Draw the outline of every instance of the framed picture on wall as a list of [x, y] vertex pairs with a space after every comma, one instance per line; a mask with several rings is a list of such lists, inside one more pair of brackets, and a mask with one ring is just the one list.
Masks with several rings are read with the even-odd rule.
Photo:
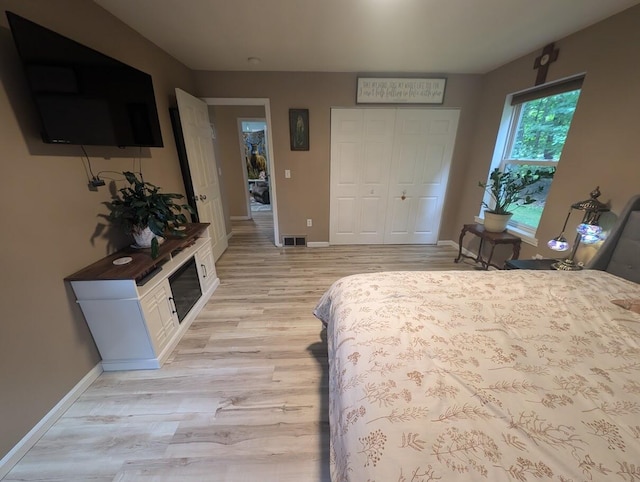
[[308, 109], [289, 109], [290, 139], [290, 149], [293, 151], [309, 151], [309, 113]]

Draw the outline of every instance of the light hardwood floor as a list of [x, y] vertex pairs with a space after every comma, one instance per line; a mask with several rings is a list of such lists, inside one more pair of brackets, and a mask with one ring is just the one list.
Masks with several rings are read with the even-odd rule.
[[8, 481], [273, 481], [328, 482], [327, 356], [319, 322], [311, 313], [319, 297], [336, 279], [349, 274], [390, 270], [429, 270], [474, 269], [470, 263], [453, 264], [456, 253], [451, 247], [419, 246], [349, 246], [322, 248], [274, 248], [271, 212], [254, 213], [254, 220], [234, 222], [229, 248], [216, 264], [221, 284], [161, 370], [103, 373], [3, 480]]

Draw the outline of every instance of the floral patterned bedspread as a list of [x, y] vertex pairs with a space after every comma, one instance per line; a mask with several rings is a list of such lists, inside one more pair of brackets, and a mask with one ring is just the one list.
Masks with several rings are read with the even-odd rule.
[[333, 482], [520, 481], [640, 481], [640, 315], [610, 303], [614, 299], [640, 299], [640, 285], [597, 271], [566, 272], [513, 270], [481, 272], [393, 272], [350, 276], [337, 281], [322, 297], [314, 313], [327, 325], [330, 379], [331, 474]]

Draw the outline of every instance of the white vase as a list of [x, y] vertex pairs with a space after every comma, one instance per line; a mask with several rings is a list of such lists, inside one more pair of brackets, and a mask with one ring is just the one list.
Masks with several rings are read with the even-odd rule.
[[159, 245], [164, 239], [156, 235], [152, 232], [148, 226], [142, 230], [134, 228], [132, 232], [137, 247], [147, 248], [150, 247], [152, 242], [153, 238], [158, 237]]
[[512, 214], [497, 214], [485, 211], [484, 214], [484, 227], [486, 231], [499, 233], [505, 231]]

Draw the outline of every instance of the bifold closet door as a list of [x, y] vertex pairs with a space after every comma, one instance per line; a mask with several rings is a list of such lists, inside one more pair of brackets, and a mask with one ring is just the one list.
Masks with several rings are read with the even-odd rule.
[[389, 180], [389, 191], [384, 241], [385, 244], [437, 244], [438, 235], [460, 111], [454, 110], [424, 109], [397, 109], [396, 124]]
[[439, 109], [356, 108], [352, 109], [332, 109], [331, 124], [331, 189], [330, 212], [330, 244], [436, 244], [457, 126], [459, 111]]
[[382, 244], [384, 240], [385, 223], [388, 192], [390, 161], [392, 155], [396, 113], [394, 109], [331, 109], [331, 191], [330, 214], [330, 244]]

